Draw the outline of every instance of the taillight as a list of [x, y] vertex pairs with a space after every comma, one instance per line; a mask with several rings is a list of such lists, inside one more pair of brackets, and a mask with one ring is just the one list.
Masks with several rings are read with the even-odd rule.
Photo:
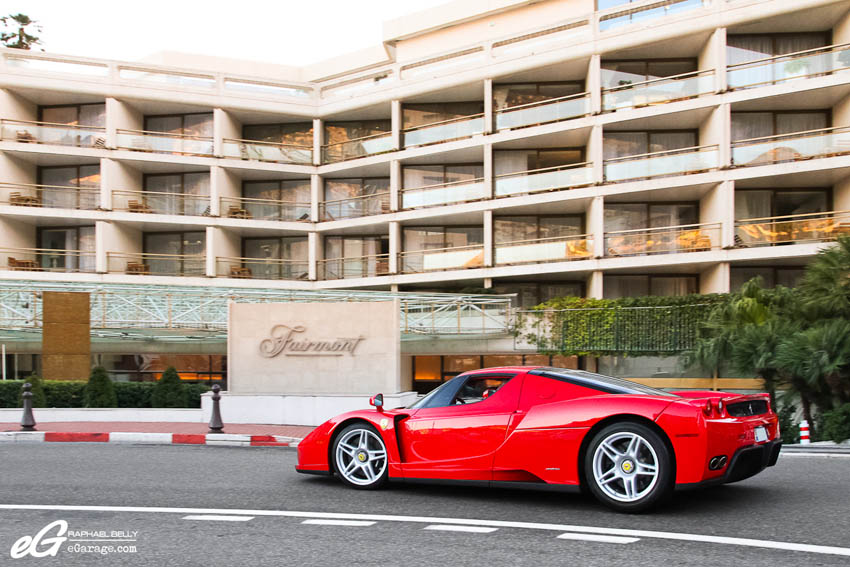
[[712, 412], [712, 404], [710, 398], [708, 401], [707, 399], [703, 408], [703, 413], [707, 416], [711, 416]]
[[724, 411], [724, 404], [722, 399], [718, 399], [717, 404], [717, 411], [719, 416], [722, 416]]

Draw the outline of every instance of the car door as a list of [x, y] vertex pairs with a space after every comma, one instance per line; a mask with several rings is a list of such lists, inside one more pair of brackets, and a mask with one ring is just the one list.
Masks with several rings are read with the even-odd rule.
[[435, 407], [423, 407], [399, 424], [401, 437], [403, 474], [407, 478], [435, 478], [490, 481], [494, 453], [504, 442], [509, 423], [517, 407], [522, 377], [511, 373], [493, 373], [458, 377], [460, 383]]

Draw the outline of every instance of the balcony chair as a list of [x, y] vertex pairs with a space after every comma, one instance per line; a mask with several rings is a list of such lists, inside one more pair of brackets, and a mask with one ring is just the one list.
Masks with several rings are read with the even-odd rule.
[[131, 212], [149, 214], [155, 212], [144, 201], [128, 200], [128, 211]]

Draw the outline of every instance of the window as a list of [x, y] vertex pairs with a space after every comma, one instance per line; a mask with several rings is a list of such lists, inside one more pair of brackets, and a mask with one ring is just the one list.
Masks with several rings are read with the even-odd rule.
[[403, 230], [404, 251], [415, 251], [461, 247], [483, 244], [483, 227], [410, 227]]
[[97, 364], [104, 366], [109, 374], [111, 379], [115, 381], [145, 382], [158, 380], [166, 369], [172, 366], [176, 369], [181, 380], [189, 381], [220, 382], [226, 380], [227, 363], [225, 355], [213, 354], [161, 354], [97, 354]]
[[761, 267], [739, 266], [732, 266], [730, 269], [730, 291], [734, 292], [739, 291], [744, 284], [751, 279], [757, 277], [761, 277], [763, 281], [763, 285], [768, 288], [772, 288], [781, 285], [787, 287], [796, 287], [799, 283], [805, 272], [805, 268], [801, 266], [781, 267]]
[[308, 277], [308, 239], [304, 237], [278, 237], [274, 238], [244, 238], [242, 242], [242, 253], [245, 258], [259, 259], [286, 260], [291, 262], [280, 263], [245, 262], [245, 266], [251, 269], [251, 277], [263, 279], [304, 279]]
[[191, 114], [145, 116], [144, 127], [145, 131], [168, 133], [185, 136], [211, 138], [213, 135], [213, 113], [195, 113]]
[[516, 294], [517, 296], [514, 302], [514, 307], [522, 309], [529, 309], [549, 300], [562, 297], [584, 297], [584, 282], [565, 282], [527, 283], [523, 282], [513, 283], [499, 283], [493, 286], [493, 292], [499, 294]]
[[[389, 190], [390, 180], [385, 178], [324, 179], [324, 214], [325, 220], [360, 217], [389, 211]], [[360, 197], [365, 197], [375, 195], [374, 199], [356, 199]]]
[[96, 104], [64, 105], [60, 106], [43, 106], [39, 108], [39, 121], [58, 124], [73, 125], [102, 128], [106, 126], [105, 115], [105, 103], [98, 103]]
[[659, 228], [695, 224], [699, 223], [699, 203], [607, 203], [604, 209], [604, 224], [606, 232], [612, 232], [645, 228]]
[[601, 62], [602, 88], [610, 88], [639, 83], [653, 79], [673, 76], [691, 72], [697, 71], [697, 59], [671, 59], [669, 60], [610, 60]]
[[584, 148], [564, 148], [556, 149], [525, 150], [499, 150], [494, 152], [494, 175], [500, 175], [551, 168], [584, 162]]
[[604, 275], [603, 280], [603, 298], [608, 299], [615, 299], [625, 297], [637, 297], [650, 295], [659, 296], [679, 296], [698, 293], [698, 275], [688, 275], [672, 276], [664, 275]]
[[480, 179], [484, 176], [483, 164], [476, 164], [433, 165], [415, 165], [403, 167], [403, 188], [410, 189], [451, 183], [472, 182]]
[[566, 215], [564, 216], [532, 216], [498, 217], [494, 219], [494, 241], [496, 245], [520, 241], [554, 238], [579, 235], [583, 233], [583, 215]]
[[731, 138], [733, 142], [741, 140], [822, 129], [830, 126], [830, 110], [807, 110], [804, 111], [750, 112], [731, 112]]
[[584, 81], [566, 81], [564, 82], [527, 83], [497, 84], [493, 85], [493, 102], [495, 110], [500, 110], [517, 106], [559, 98], [584, 92]]
[[[37, 234], [37, 247], [44, 251], [39, 257], [40, 267], [45, 270], [65, 272], [95, 272], [95, 226], [80, 226], [78, 227], [49, 227], [39, 228]], [[81, 254], [71, 253], [77, 251]], [[56, 253], [50, 253], [53, 249]]]
[[816, 48], [830, 45], [830, 32], [817, 32], [815, 33], [763, 34], [741, 35], [727, 35], [727, 57], [729, 65], [733, 65]]
[[205, 232], [197, 231], [195, 232], [178, 232], [144, 233], [143, 238], [143, 253], [158, 255], [144, 259], [152, 275], [182, 275], [203, 276], [205, 272]]
[[830, 208], [830, 189], [824, 189], [803, 188], [801, 189], [763, 189], [751, 190], [741, 189], [735, 191], [735, 219], [740, 220], [781, 216], [802, 215], [812, 213], [827, 212]]
[[403, 130], [418, 127], [484, 113], [484, 102], [454, 102], [449, 103], [405, 104], [402, 108]]
[[294, 145], [312, 147], [313, 143], [313, 128], [311, 123], [296, 123], [294, 124], [274, 124], [244, 125], [242, 131], [243, 139], [290, 145]]
[[209, 172], [196, 172], [194, 173], [160, 174], [149, 174], [144, 176], [144, 191], [158, 194], [146, 196], [146, 201], [156, 213], [197, 216], [209, 213], [210, 177]]
[[676, 131], [606, 131], [603, 136], [603, 149], [604, 159], [609, 159], [695, 147], [698, 146], [698, 132], [694, 130], [680, 130]]
[[389, 241], [387, 236], [357, 237], [327, 236], [324, 240], [324, 270], [323, 279], [334, 279], [367, 277], [386, 274], [389, 269], [387, 256], [389, 249]]
[[331, 145], [374, 135], [391, 132], [391, 120], [369, 120], [367, 121], [355, 121], [328, 123], [325, 124], [325, 135], [324, 144]]
[[[87, 165], [51, 167], [39, 167], [38, 172], [38, 184], [48, 186], [40, 189], [40, 195], [42, 206], [47, 207], [83, 209], [96, 209], [100, 201], [98, 193], [100, 186], [100, 164]], [[58, 189], [57, 187], [74, 187], [88, 189], [87, 191], [75, 191]]]

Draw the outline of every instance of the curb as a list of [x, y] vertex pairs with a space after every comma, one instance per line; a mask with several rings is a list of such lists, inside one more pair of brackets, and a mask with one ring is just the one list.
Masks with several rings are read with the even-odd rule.
[[295, 447], [301, 439], [272, 435], [208, 434], [188, 434], [125, 432], [95, 433], [59, 432], [42, 432], [36, 431], [30, 432], [18, 431], [16, 432], [0, 432], [0, 443], [62, 442], [85, 443], [144, 444], [151, 445], [199, 445], [222, 446], [279, 447]]

